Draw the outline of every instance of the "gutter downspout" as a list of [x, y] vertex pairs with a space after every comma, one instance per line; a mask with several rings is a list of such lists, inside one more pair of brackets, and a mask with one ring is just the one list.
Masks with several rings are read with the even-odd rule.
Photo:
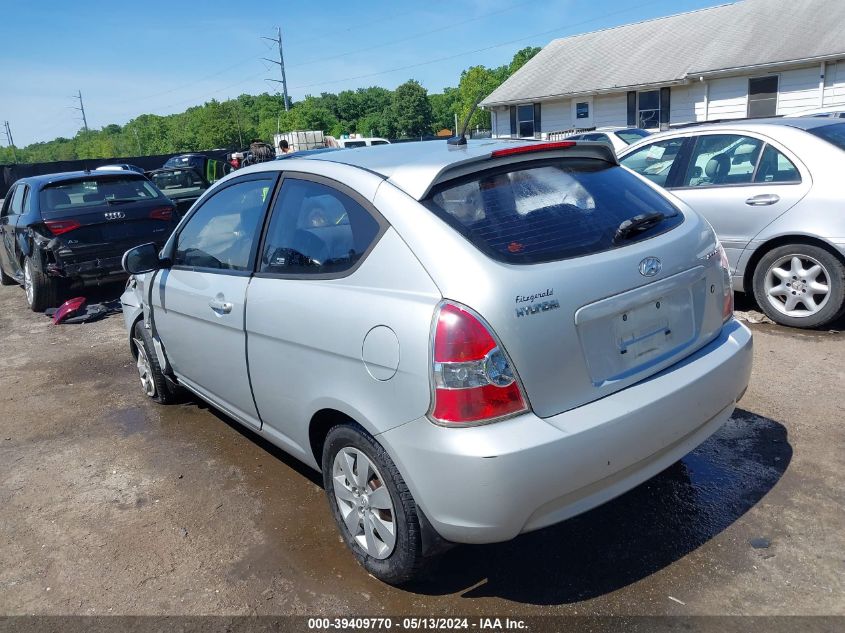
[[704, 121], [709, 121], [709, 81], [705, 80], [704, 77], [700, 77], [700, 81], [704, 82], [705, 91], [704, 94]]
[[826, 61], [822, 61], [820, 64], [819, 89], [819, 102], [818, 104], [820, 108], [824, 108], [825, 87]]

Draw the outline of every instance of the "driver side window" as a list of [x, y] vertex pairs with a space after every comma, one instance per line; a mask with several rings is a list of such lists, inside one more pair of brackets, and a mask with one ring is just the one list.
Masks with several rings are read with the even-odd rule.
[[177, 237], [177, 244], [173, 265], [197, 268], [244, 271], [250, 270], [251, 255], [260, 230], [260, 223], [274, 183], [274, 177], [239, 182], [226, 187], [213, 195], [192, 215]]

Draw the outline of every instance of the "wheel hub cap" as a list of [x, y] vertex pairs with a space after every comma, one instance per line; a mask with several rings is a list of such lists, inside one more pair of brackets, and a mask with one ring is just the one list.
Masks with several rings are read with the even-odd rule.
[[139, 375], [143, 391], [148, 396], [153, 398], [156, 394], [155, 383], [153, 379], [151, 366], [141, 340], [137, 339], [132, 339], [137, 351], [137, 358], [136, 365]]
[[824, 308], [830, 296], [829, 273], [819, 261], [806, 255], [789, 255], [776, 260], [766, 273], [764, 289], [768, 302], [779, 312], [787, 316], [800, 318], [812, 316]]
[[338, 452], [334, 460], [332, 474], [335, 500], [346, 529], [356, 543], [369, 555], [378, 559], [387, 558], [395, 548], [396, 536], [395, 512], [391, 496], [380, 473], [373, 462], [361, 451], [353, 447], [345, 447]]

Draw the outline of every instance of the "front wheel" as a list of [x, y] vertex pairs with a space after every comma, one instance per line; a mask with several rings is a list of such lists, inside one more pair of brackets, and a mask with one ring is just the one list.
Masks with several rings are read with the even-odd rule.
[[59, 285], [56, 279], [49, 277], [34, 267], [31, 258], [26, 257], [24, 261], [24, 286], [27, 302], [32, 311], [37, 312], [43, 312], [48, 308], [58, 306]]
[[139, 320], [133, 329], [132, 344], [134, 348], [137, 369], [144, 394], [155, 401], [165, 405], [177, 401], [180, 395], [178, 391], [171, 387], [162, 371], [155, 353], [152, 337], [149, 331], [144, 326], [143, 321]]
[[793, 327], [806, 328], [822, 327], [838, 318], [845, 309], [845, 267], [839, 259], [823, 248], [805, 244], [794, 244], [776, 248], [764, 255], [758, 263], [754, 273], [753, 287], [756, 300], [763, 312], [776, 323]]
[[352, 424], [336, 426], [329, 431], [324, 445], [322, 467], [325, 489], [333, 515], [344, 540], [360, 563], [370, 574], [387, 583], [397, 585], [405, 583], [415, 578], [421, 573], [424, 563], [420, 525], [415, 503], [400, 473], [384, 449], [361, 427]]

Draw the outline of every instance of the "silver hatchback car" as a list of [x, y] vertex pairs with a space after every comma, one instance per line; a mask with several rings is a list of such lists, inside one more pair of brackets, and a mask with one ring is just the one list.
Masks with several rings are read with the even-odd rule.
[[165, 404], [183, 387], [322, 473], [330, 508], [346, 543], [367, 571], [390, 584], [413, 579], [428, 559], [450, 544], [499, 542], [580, 514], [651, 478], [700, 444], [727, 420], [748, 384], [752, 355], [751, 332], [732, 318], [732, 293], [725, 255], [710, 226], [684, 204], [618, 166], [611, 148], [605, 143], [474, 141], [460, 147], [436, 142], [387, 145], [266, 163], [228, 175], [208, 190], [183, 219], [161, 253], [151, 244], [127, 251], [123, 265], [133, 276], [122, 299], [128, 338], [146, 395]]
[[845, 122], [832, 118], [781, 118], [737, 121], [693, 126], [655, 135], [618, 153], [621, 164], [664, 187], [698, 211], [712, 224], [727, 253], [737, 291], [752, 292], [761, 309], [775, 322], [796, 327], [823, 327], [845, 313], [845, 218], [841, 178], [845, 167]]

